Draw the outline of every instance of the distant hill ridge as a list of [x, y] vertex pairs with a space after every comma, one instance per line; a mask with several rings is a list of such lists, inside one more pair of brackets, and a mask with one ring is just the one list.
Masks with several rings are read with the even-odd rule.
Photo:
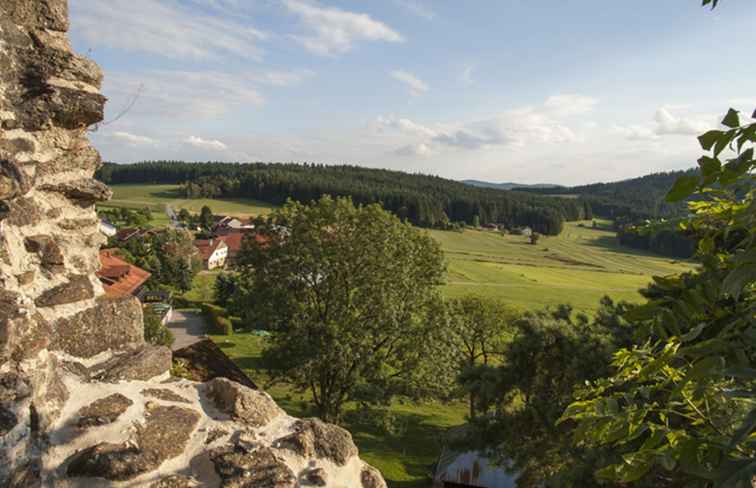
[[522, 184], [511, 182], [494, 183], [485, 181], [468, 179], [461, 182], [469, 185], [484, 188], [488, 188], [506, 190], [521, 189], [525, 188], [540, 189], [565, 188], [561, 185], [553, 184]]

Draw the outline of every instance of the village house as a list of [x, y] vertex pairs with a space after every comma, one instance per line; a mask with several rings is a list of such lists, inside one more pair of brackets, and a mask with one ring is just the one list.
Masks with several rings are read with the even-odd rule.
[[224, 267], [229, 257], [229, 247], [225, 241], [219, 238], [214, 238], [210, 239], [199, 239], [194, 241], [194, 245], [198, 250], [203, 261], [203, 265], [205, 269], [210, 270]]
[[101, 268], [96, 274], [100, 280], [107, 295], [112, 296], [139, 295], [143, 285], [147, 282], [151, 275], [150, 273], [125, 261], [117, 256], [114, 249], [102, 249], [99, 254]]
[[216, 232], [231, 231], [236, 230], [240, 231], [249, 230], [253, 230], [255, 227], [251, 220], [252, 219], [242, 219], [230, 216], [213, 216], [214, 223], [211, 231]]
[[105, 219], [100, 219], [99, 226], [99, 230], [101, 233], [109, 238], [115, 236], [117, 233], [117, 228], [111, 223]]

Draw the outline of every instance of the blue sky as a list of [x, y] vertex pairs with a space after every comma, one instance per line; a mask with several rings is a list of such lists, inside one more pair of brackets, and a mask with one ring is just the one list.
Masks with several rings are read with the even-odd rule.
[[756, 23], [756, 1], [726, 0], [713, 12], [700, 7], [697, 0], [634, 1], [564, 0], [435, 1], [421, 0], [348, 1], [323, 0], [70, 0], [73, 47], [97, 61], [105, 72], [104, 93], [109, 99], [105, 121], [91, 136], [105, 159], [120, 162], [159, 159], [348, 163], [436, 174], [450, 178], [571, 184], [618, 179], [694, 165], [699, 153], [694, 135], [716, 125], [729, 106], [751, 113], [756, 106], [756, 70], [750, 33]]

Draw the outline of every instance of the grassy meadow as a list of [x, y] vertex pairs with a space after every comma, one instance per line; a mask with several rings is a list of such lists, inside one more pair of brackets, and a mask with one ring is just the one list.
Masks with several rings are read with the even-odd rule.
[[[202, 207], [206, 205], [210, 207], [214, 214], [228, 214], [240, 217], [252, 217], [263, 214], [267, 214], [273, 206], [269, 204], [250, 199], [241, 198], [227, 199], [188, 199], [182, 194], [180, 185], [160, 185], [125, 184], [121, 185], [111, 185], [114, 194], [112, 199], [99, 205], [104, 207], [149, 208], [155, 213], [161, 213], [165, 216], [165, 206], [170, 205], [177, 213], [182, 207], [193, 213], [199, 213]], [[164, 221], [167, 223], [167, 216]]]
[[590, 222], [569, 222], [559, 236], [544, 236], [533, 246], [525, 236], [507, 235], [492, 231], [467, 229], [463, 233], [431, 230], [430, 234], [440, 242], [448, 261], [447, 283], [444, 288], [445, 295], [455, 297], [467, 294], [497, 297], [521, 309], [530, 309], [570, 302], [576, 310], [587, 311], [595, 309], [600, 298], [607, 294], [616, 299], [635, 301], [642, 299], [637, 290], [650, 282], [652, 276], [673, 274], [691, 269], [692, 263], [679, 261], [620, 246], [617, 242], [614, 232], [604, 229], [593, 229]]

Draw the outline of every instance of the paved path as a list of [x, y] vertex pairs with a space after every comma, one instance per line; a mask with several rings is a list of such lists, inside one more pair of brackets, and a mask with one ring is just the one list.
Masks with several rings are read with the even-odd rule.
[[206, 323], [204, 318], [199, 312], [183, 311], [174, 310], [170, 321], [166, 324], [173, 334], [175, 338], [172, 348], [174, 350], [180, 349], [199, 341], [204, 337], [206, 330]]

